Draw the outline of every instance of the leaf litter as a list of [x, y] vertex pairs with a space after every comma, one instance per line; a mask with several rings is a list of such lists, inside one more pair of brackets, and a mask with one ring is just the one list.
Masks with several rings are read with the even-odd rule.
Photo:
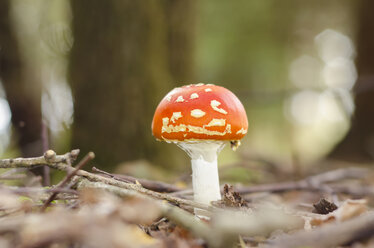
[[[3, 182], [0, 187], [0, 247], [8, 248], [13, 247], [21, 248], [48, 247], [59, 248], [72, 247], [76, 248], [97, 247], [179, 247], [299, 247], [305, 245], [311, 247], [373, 247], [374, 226], [370, 220], [374, 218], [371, 204], [373, 195], [367, 189], [374, 186], [362, 176], [346, 181], [340, 170], [338, 180], [331, 179], [332, 171], [327, 182], [315, 180], [323, 177], [313, 176], [313, 184], [309, 188], [300, 181], [296, 184], [289, 183], [281, 185], [282, 190], [272, 190], [277, 184], [256, 185], [252, 187], [247, 185], [223, 185], [222, 200], [213, 203], [207, 210], [211, 217], [202, 219], [194, 215], [195, 205], [189, 205], [189, 201], [172, 201], [146, 195], [114, 185], [105, 185], [110, 181], [103, 179], [105, 186], [93, 181], [89, 184], [82, 184], [86, 178], [80, 174], [74, 175], [66, 187], [40, 187], [33, 179], [20, 177], [17, 182], [17, 186], [10, 186]], [[135, 179], [130, 183], [135, 183], [140, 188], [148, 186], [152, 188], [161, 189], [165, 194], [182, 199], [191, 199], [191, 193], [187, 190], [183, 190], [174, 185], [149, 180]], [[42, 211], [43, 206], [55, 191], [57, 197]], [[348, 187], [354, 179], [355, 190], [352, 194], [343, 187]], [[117, 179], [109, 173], [105, 173], [105, 178]], [[26, 185], [26, 181], [34, 181], [33, 186]], [[325, 236], [318, 233], [327, 230]], [[359, 192], [360, 188], [363, 192], [359, 198]]]

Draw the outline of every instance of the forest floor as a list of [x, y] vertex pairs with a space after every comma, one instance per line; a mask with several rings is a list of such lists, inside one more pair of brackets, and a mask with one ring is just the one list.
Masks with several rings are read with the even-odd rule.
[[[322, 172], [296, 180], [285, 180], [281, 182], [250, 185], [224, 185], [222, 189], [222, 200], [206, 205], [194, 202], [191, 190], [162, 182], [142, 179], [124, 175], [112, 174], [93, 167], [92, 173], [83, 169], [94, 157], [94, 153], [89, 153], [80, 161], [75, 164], [79, 151], [75, 150], [59, 156], [53, 151], [49, 150], [42, 157], [6, 159], [0, 160], [0, 168], [6, 169], [0, 176], [0, 247], [32, 248], [43, 247], [63, 248], [98, 247], [175, 247], [179, 248], [190, 247], [285, 247], [374, 247], [374, 212], [372, 208], [374, 196], [373, 169], [354, 167], [346, 167]], [[40, 187], [41, 177], [29, 175], [29, 169], [44, 166], [66, 172], [65, 178], [55, 185], [48, 187]], [[200, 218], [194, 215], [194, 208], [204, 212], [205, 218]], [[277, 177], [277, 170], [272, 170], [273, 175]]]

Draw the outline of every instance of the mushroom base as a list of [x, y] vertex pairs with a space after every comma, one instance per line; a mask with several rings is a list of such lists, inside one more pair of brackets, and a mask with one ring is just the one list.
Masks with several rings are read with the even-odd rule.
[[221, 151], [225, 143], [220, 141], [201, 141], [199, 142], [178, 142], [178, 146], [187, 152], [191, 158], [192, 172], [192, 180], [194, 195], [194, 200], [200, 203], [209, 204], [213, 201], [221, 200], [219, 178], [218, 173], [217, 160], [219, 152]]

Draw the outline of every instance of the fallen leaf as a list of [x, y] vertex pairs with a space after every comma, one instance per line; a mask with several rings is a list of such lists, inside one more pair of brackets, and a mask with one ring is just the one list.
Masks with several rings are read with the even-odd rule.
[[335, 205], [336, 204], [330, 202], [323, 198], [321, 198], [319, 202], [315, 204], [313, 204], [314, 208], [315, 208], [315, 212], [319, 214], [327, 214], [334, 211], [339, 208]]
[[220, 201], [218, 201], [214, 204], [221, 205], [228, 207], [248, 207], [248, 206], [247, 202], [243, 199], [239, 193], [235, 191], [234, 190], [233, 186], [225, 184], [224, 186], [223, 193], [223, 199]]
[[[311, 227], [320, 225], [331, 222], [336, 222], [334, 221], [341, 222], [347, 220], [362, 214], [363, 213], [365, 213], [368, 209], [367, 205], [367, 201], [365, 199], [357, 200], [349, 200], [351, 199], [347, 200], [337, 209], [330, 213], [325, 215], [317, 215], [313, 216], [310, 218], [306, 218], [306, 221], [309, 221]], [[308, 223], [306, 223], [306, 226], [308, 226]]]

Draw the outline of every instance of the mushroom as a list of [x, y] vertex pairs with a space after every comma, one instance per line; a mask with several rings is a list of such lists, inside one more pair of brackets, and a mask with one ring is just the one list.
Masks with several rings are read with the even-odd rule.
[[240, 144], [240, 139], [244, 137], [247, 132], [248, 124], [246, 113], [242, 104], [238, 98], [230, 91], [223, 87], [210, 84], [192, 84], [174, 89], [165, 96], [159, 104], [154, 115], [152, 125], [152, 132], [156, 139], [175, 143], [181, 148], [187, 152], [191, 158], [192, 170], [192, 179], [194, 198], [196, 202], [207, 204], [221, 199], [217, 162], [218, 153], [221, 151], [227, 141], [230, 141], [234, 151]]

